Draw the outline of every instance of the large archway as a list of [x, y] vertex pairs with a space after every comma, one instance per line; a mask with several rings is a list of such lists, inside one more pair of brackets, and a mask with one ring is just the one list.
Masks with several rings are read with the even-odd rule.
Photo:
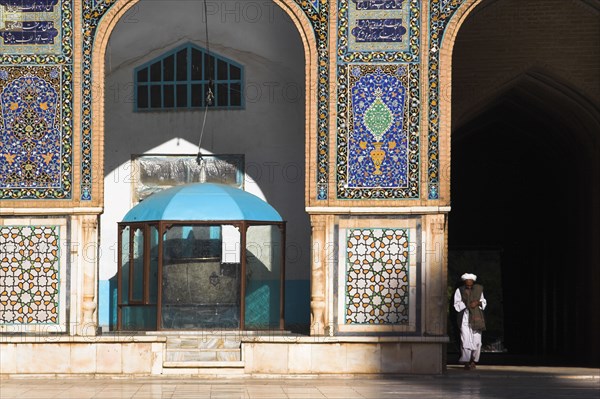
[[[95, 149], [95, 178], [99, 180], [95, 186], [94, 194], [102, 198], [104, 183], [98, 176], [105, 176], [104, 166], [105, 114], [106, 88], [105, 84], [106, 74], [106, 53], [109, 39], [116, 25], [140, 0], [117, 0], [103, 16], [97, 28], [92, 51], [92, 63], [93, 83], [91, 87], [92, 97], [92, 113], [94, 117], [92, 121], [92, 129], [94, 133], [92, 144]], [[316, 129], [315, 122], [317, 113], [315, 101], [317, 97], [317, 45], [313, 29], [308, 18], [292, 0], [273, 0], [273, 3], [286, 13], [296, 28], [301, 40], [304, 51], [305, 77], [306, 88], [304, 94], [305, 122], [306, 166], [313, 165], [316, 151]]]
[[[442, 58], [442, 64], [452, 64], [452, 76], [446, 75], [441, 87], [452, 84], [452, 126], [444, 127], [452, 142], [452, 211], [449, 217], [449, 257], [450, 285], [459, 271], [467, 268], [478, 271], [495, 304], [488, 309], [492, 325], [487, 334], [489, 349], [504, 350], [511, 356], [488, 357], [488, 361], [505, 361], [566, 364], [599, 365], [600, 349], [594, 337], [600, 333], [597, 317], [589, 317], [600, 304], [598, 241], [600, 237], [600, 216], [598, 210], [600, 104], [599, 81], [596, 73], [600, 60], [592, 57], [585, 61], [590, 49], [599, 44], [597, 11], [583, 2], [534, 1], [491, 0], [464, 4], [450, 26], [444, 44], [453, 50]], [[551, 28], [553, 33], [552, 43], [545, 38]], [[450, 111], [450, 99], [447, 95], [445, 108]], [[543, 9], [544, 19], [537, 19]]]
[[[263, 21], [257, 21], [256, 10], [220, 8], [212, 10], [211, 47], [214, 54], [248, 62], [247, 87], [255, 91], [246, 94], [246, 106], [243, 111], [220, 110], [208, 111], [207, 128], [202, 147], [210, 152], [244, 153], [246, 157], [246, 186], [273, 204], [292, 225], [288, 248], [288, 261], [292, 260], [291, 271], [288, 275], [293, 284], [287, 284], [289, 298], [296, 299], [300, 311], [292, 315], [292, 323], [308, 324], [309, 277], [310, 263], [308, 215], [304, 211], [305, 188], [304, 171], [312, 163], [309, 148], [313, 145], [315, 85], [304, 82], [314, 82], [316, 53], [314, 35], [306, 18], [293, 3], [275, 2], [261, 4]], [[115, 237], [109, 232], [126, 208], [109, 200], [114, 197], [114, 183], [132, 183], [130, 166], [123, 167], [133, 155], [147, 152], [194, 153], [203, 114], [202, 110], [189, 112], [145, 113], [148, 123], [126, 121], [141, 118], [131, 111], [133, 104], [124, 83], [131, 79], [133, 68], [150, 60], [167, 50], [191, 43], [197, 46], [206, 46], [201, 12], [203, 2], [182, 2], [181, 9], [172, 5], [170, 12], [180, 13], [172, 21], [180, 20], [187, 15], [198, 15], [198, 26], [190, 33], [172, 24], [177, 33], [156, 44], [148, 27], [168, 25], [169, 11], [161, 12], [160, 5], [153, 3], [149, 9], [144, 2], [123, 2], [114, 5], [99, 26], [94, 49], [94, 70], [99, 76], [94, 87], [94, 131], [101, 150], [96, 153], [104, 159], [104, 212], [101, 230], [101, 254], [114, 252]], [[270, 35], [279, 47], [271, 52], [281, 51], [286, 38], [288, 51], [296, 51], [290, 60], [271, 61], [274, 66], [268, 66], [269, 59], [256, 51], [242, 49], [244, 40], [227, 29], [227, 21], [236, 21], [238, 30], [243, 30], [245, 39], [251, 42], [253, 36], [264, 49], [270, 42], [260, 40]], [[107, 301], [114, 289], [110, 284], [114, 260], [103, 257], [100, 261], [100, 324], [114, 324], [113, 315], [107, 313]], [[219, 125], [235, 130], [244, 125], [256, 127], [244, 137], [238, 130], [237, 136], [210, 134]], [[290, 82], [278, 76], [278, 68], [300, 69], [281, 76], [295, 76]], [[269, 117], [274, 131], [266, 133]], [[154, 47], [143, 44], [140, 40], [153, 43]], [[287, 103], [280, 108], [274, 101]], [[132, 46], [149, 47], [142, 51]], [[295, 99], [294, 89], [301, 95]], [[292, 108], [301, 111], [289, 113]], [[265, 79], [270, 73], [272, 81]], [[125, 81], [119, 74], [128, 76]], [[298, 37], [289, 38], [292, 33]]]

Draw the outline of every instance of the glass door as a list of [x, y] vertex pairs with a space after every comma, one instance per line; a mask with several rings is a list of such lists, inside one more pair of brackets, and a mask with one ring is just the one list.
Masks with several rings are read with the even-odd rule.
[[171, 225], [163, 234], [163, 251], [161, 292], [161, 329], [240, 329], [240, 277], [241, 273], [240, 258], [240, 228], [232, 225]]

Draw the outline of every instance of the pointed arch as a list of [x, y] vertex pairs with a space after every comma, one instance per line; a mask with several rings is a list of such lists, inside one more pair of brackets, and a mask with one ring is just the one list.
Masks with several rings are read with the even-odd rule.
[[[518, 74], [494, 87], [486, 87], [486, 95], [480, 96], [458, 115], [452, 113], [452, 80], [454, 48], [460, 30], [469, 16], [494, 4], [500, 0], [465, 0], [448, 20], [439, 48], [439, 72], [440, 156], [449, 160], [451, 143], [464, 138], [476, 138], [474, 132], [486, 132], [504, 123], [508, 132], [512, 129], [525, 137], [533, 151], [545, 152], [549, 148], [556, 160], [564, 155], [567, 161], [562, 181], [566, 187], [555, 188], [549, 178], [539, 186], [539, 196], [521, 197], [500, 191], [496, 197], [519, 208], [528, 217], [543, 212], [539, 220], [564, 224], [568, 218], [572, 227], [569, 231], [569, 259], [560, 265], [557, 281], [567, 279], [578, 282], [577, 296], [568, 291], [573, 305], [578, 307], [577, 315], [569, 312], [572, 323], [566, 324], [555, 323], [563, 330], [552, 337], [556, 343], [565, 337], [574, 345], [568, 349], [581, 361], [591, 365], [597, 365], [600, 346], [593, 338], [600, 330], [600, 321], [583, 316], [599, 306], [600, 296], [597, 291], [600, 284], [600, 251], [595, 244], [600, 238], [600, 231], [597, 227], [600, 215], [597, 205], [600, 200], [600, 187], [597, 183], [600, 178], [600, 105], [592, 92], [585, 95], [559, 71], [558, 76], [547, 68], [524, 65]], [[547, 290], [537, 296], [557, 301], [557, 288], [548, 286]], [[526, 237], [535, 237], [541, 243], [546, 232], [541, 227], [539, 231], [525, 231]], [[532, 130], [528, 132], [526, 127], [521, 128], [518, 119], [510, 119], [514, 114], [523, 116]], [[527, 229], [529, 220], [516, 222], [515, 235]], [[473, 190], [470, 197], [475, 199], [472, 203], [479, 202], [488, 204], [493, 195], [482, 201]], [[516, 254], [543, 250], [533, 244], [521, 252], [514, 250]], [[562, 321], [562, 310], [550, 310], [551, 315]], [[487, 145], [473, 145], [473, 151], [485, 152]], [[520, 148], [518, 143], [509, 143], [505, 147], [511, 151]], [[535, 171], [538, 165], [531, 165], [518, 171]], [[463, 176], [463, 183], [474, 184], [476, 180]], [[455, 216], [461, 202], [457, 200], [453, 210]], [[555, 351], [544, 343], [538, 347]], [[450, 187], [450, 176], [448, 172], [445, 182]], [[580, 335], [576, 339], [573, 330], [578, 330]], [[532, 153], [524, 153], [523, 158], [528, 158]], [[571, 273], [567, 278], [563, 273], [567, 270]], [[547, 267], [542, 260], [538, 266]], [[552, 202], [555, 197], [564, 200]], [[569, 218], [560, 216], [569, 213]], [[477, 36], [482, 41], [485, 37]]]
[[[139, 0], [116, 0], [115, 4], [110, 7], [102, 17], [97, 26], [92, 51], [91, 64], [93, 83], [91, 87], [92, 100], [91, 109], [93, 117], [91, 124], [93, 133], [92, 144], [94, 151], [94, 175], [99, 177], [104, 176], [105, 98], [105, 58], [108, 43], [112, 32], [119, 21]], [[305, 59], [305, 116], [306, 171], [310, 170], [312, 165], [316, 163], [317, 141], [316, 126], [314, 122], [317, 118], [317, 88], [318, 58], [316, 37], [311, 23], [308, 17], [298, 5], [292, 0], [271, 0], [289, 16], [296, 28], [303, 44]], [[102, 178], [98, 178], [93, 189], [93, 197], [103, 208], [104, 188], [104, 183]], [[314, 189], [315, 183], [310, 179], [311, 173], [306, 173], [305, 181], [306, 201], [309, 197], [308, 192]]]
[[[561, 78], [539, 68], [534, 68], [523, 72], [494, 90], [460, 115], [456, 115], [452, 123], [452, 130], [456, 132], [469, 122], [497, 105], [498, 101], [509, 101], [521, 108], [540, 112], [531, 112], [532, 116], [544, 114], [544, 120], [539, 123], [546, 123], [568, 125], [574, 136], [570, 138], [590, 162], [597, 152], [599, 141], [596, 132], [600, 131], [600, 111], [590, 99], [573, 88]], [[547, 112], [552, 109], [552, 113]]]

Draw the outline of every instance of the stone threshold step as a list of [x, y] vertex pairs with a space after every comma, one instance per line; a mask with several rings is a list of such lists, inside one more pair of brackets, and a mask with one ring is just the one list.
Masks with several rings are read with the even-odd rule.
[[166, 351], [169, 352], [240, 352], [241, 348], [240, 347], [236, 348], [198, 348], [176, 347], [168, 347], [167, 345]]
[[162, 363], [164, 368], [245, 368], [245, 361], [177, 361], [179, 362], [171, 361], [166, 361]]
[[185, 337], [196, 336], [200, 337], [211, 336], [265, 336], [296, 335], [287, 330], [163, 330], [161, 331], [150, 331], [142, 332], [142, 334], [160, 336], [168, 336], [175, 337], [180, 336]]

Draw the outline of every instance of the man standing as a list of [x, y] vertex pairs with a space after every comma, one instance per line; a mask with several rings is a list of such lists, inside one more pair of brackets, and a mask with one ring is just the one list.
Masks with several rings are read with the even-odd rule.
[[476, 368], [476, 364], [479, 360], [482, 343], [482, 333], [485, 329], [485, 322], [483, 314], [483, 310], [486, 308], [487, 302], [483, 294], [483, 286], [475, 283], [477, 276], [470, 273], [465, 273], [461, 277], [465, 284], [457, 289], [454, 296], [454, 307], [458, 314], [458, 325], [460, 326], [461, 338], [461, 353], [460, 362], [465, 364], [465, 369], [470, 370]]

